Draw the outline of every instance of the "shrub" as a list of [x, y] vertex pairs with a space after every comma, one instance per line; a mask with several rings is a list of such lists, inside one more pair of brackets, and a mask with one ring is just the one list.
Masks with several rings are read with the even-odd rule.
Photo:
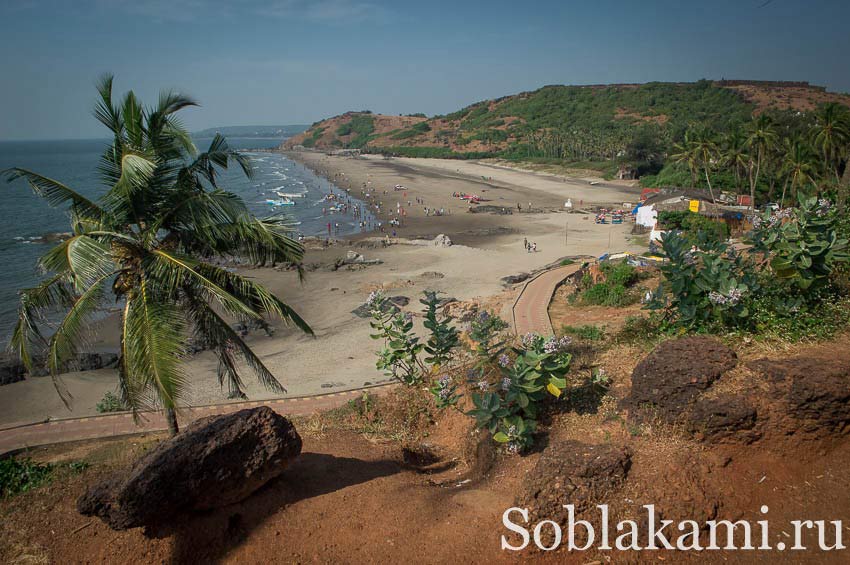
[[0, 460], [0, 498], [5, 498], [28, 491], [41, 485], [49, 480], [54, 470], [54, 465], [38, 463], [28, 459], [18, 459], [11, 456]]
[[475, 407], [469, 414], [475, 417], [478, 428], [485, 428], [492, 434], [495, 441], [506, 445], [509, 451], [517, 453], [531, 446], [533, 442], [533, 434], [536, 429], [538, 416], [544, 401], [548, 398], [560, 398], [567, 384], [565, 377], [569, 369], [571, 356], [565, 349], [570, 342], [570, 338], [544, 340], [540, 335], [529, 334], [523, 337], [521, 345], [502, 351], [494, 361], [496, 382], [492, 382], [493, 376], [486, 373], [479, 375], [479, 381], [475, 383], [476, 392], [472, 392], [472, 401]]
[[587, 341], [601, 341], [605, 339], [606, 335], [605, 328], [600, 326], [590, 325], [573, 326], [565, 325], [561, 329], [563, 334], [568, 334]]
[[628, 295], [626, 288], [623, 285], [605, 282], [595, 284], [586, 290], [581, 295], [581, 299], [584, 304], [616, 307], [625, 306], [634, 303], [636, 300]]
[[111, 391], [107, 391], [104, 395], [100, 402], [96, 403], [96, 411], [99, 413], [107, 413], [130, 410], [130, 408], [120, 397]]
[[754, 218], [754, 230], [750, 235], [753, 246], [751, 255], [740, 255], [724, 243], [710, 240], [702, 234], [696, 246], [680, 234], [671, 231], [663, 237], [662, 244], [670, 262], [660, 267], [665, 279], [651, 307], [664, 310], [674, 328], [701, 331], [742, 331], [773, 335], [786, 339], [830, 335], [847, 319], [833, 307], [846, 302], [834, 278], [848, 263], [847, 242], [837, 231], [837, 215], [828, 202], [803, 197], [798, 208], [765, 213]]

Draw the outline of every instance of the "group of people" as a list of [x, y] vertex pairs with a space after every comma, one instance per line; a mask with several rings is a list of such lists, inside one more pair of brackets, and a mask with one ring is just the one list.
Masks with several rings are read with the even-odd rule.
[[537, 246], [536, 242], [531, 242], [526, 238], [524, 238], [524, 247], [525, 249], [528, 253], [532, 253], [537, 252]]

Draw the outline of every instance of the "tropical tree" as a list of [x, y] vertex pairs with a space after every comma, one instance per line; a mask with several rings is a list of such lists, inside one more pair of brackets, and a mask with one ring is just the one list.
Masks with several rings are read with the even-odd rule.
[[690, 144], [691, 150], [694, 154], [697, 162], [703, 169], [706, 181], [713, 203], [716, 204], [716, 201], [711, 183], [709, 172], [719, 161], [720, 151], [716, 140], [717, 137], [715, 132], [706, 127], [700, 127], [692, 131], [690, 136], [686, 133], [686, 142]]
[[836, 183], [840, 182], [840, 171], [842, 159], [846, 157], [850, 140], [850, 111], [844, 106], [834, 103], [828, 103], [819, 107], [815, 115], [816, 120], [813, 130], [813, 145], [819, 152], [828, 173], [834, 176]]
[[753, 118], [748, 127], [747, 145], [750, 150], [750, 157], [747, 168], [750, 186], [751, 208], [755, 208], [755, 194], [762, 168], [771, 149], [777, 144], [778, 136], [772, 118], [764, 114], [762, 114]]
[[689, 138], [689, 132], [685, 132], [683, 143], [673, 143], [673, 153], [669, 156], [676, 164], [684, 164], [687, 168], [691, 176], [692, 186], [696, 187], [699, 167], [699, 158]]
[[740, 192], [743, 172], [747, 170], [747, 166], [749, 162], [749, 155], [747, 149], [747, 136], [742, 128], [738, 127], [724, 135], [722, 139], [721, 152], [722, 163], [731, 168], [735, 178], [736, 185], [736, 190]]
[[807, 183], [815, 184], [816, 165], [812, 151], [809, 145], [799, 137], [783, 138], [783, 157], [780, 172], [785, 178], [780, 204], [784, 207], [786, 189], [790, 183], [792, 201], [796, 201], [798, 188]]
[[[283, 217], [258, 219], [249, 212], [240, 197], [219, 187], [219, 172], [235, 162], [248, 177], [252, 174], [247, 158], [231, 150], [223, 137], [216, 135], [206, 152], [198, 153], [190, 137], [174, 115], [183, 108], [197, 105], [191, 98], [172, 92], [161, 93], [157, 106], [146, 109], [130, 91], [117, 106], [113, 101], [111, 75], [99, 81], [95, 117], [110, 130], [112, 141], [101, 157], [97, 172], [106, 190], [97, 198], [90, 198], [58, 181], [18, 167], [4, 171], [9, 181], [22, 178], [51, 206], [68, 206], [73, 235], [46, 253], [38, 263], [47, 276], [39, 286], [21, 291], [20, 315], [12, 336], [12, 347], [31, 371], [34, 347], [45, 347], [47, 367], [66, 406], [71, 398], [58, 376], [67, 362], [76, 357], [86, 335], [85, 328], [110, 292], [122, 306], [120, 316], [119, 388], [124, 401], [135, 411], [152, 405], [164, 409], [172, 434], [178, 433], [176, 410], [188, 383], [182, 364], [187, 334], [192, 333], [216, 353], [219, 361], [218, 381], [233, 393], [243, 394], [238, 362], [241, 357], [269, 390], [284, 392], [284, 388], [229, 324], [227, 318], [265, 323], [265, 316], [276, 316], [310, 334], [310, 326], [279, 298], [258, 283], [208, 262], [211, 257], [242, 256], [257, 264], [300, 263], [304, 249], [291, 238], [291, 224]], [[59, 308], [68, 310], [48, 338], [43, 329], [46, 314]]]

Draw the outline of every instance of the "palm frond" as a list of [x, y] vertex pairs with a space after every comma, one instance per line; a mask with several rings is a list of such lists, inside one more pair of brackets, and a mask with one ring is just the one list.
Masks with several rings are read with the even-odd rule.
[[114, 136], [120, 136], [123, 128], [120, 112], [113, 104], [112, 99], [113, 77], [111, 74], [105, 74], [97, 81], [97, 90], [99, 95], [99, 99], [95, 106], [94, 113], [95, 117], [112, 132]]
[[215, 300], [230, 313], [247, 316], [255, 319], [261, 317], [249, 304], [205, 276], [197, 267], [200, 263], [193, 259], [159, 249], [154, 251], [149, 255], [152, 260], [146, 261], [145, 268], [151, 278], [156, 280], [159, 284], [159, 288], [163, 289], [167, 294], [174, 295], [178, 289], [187, 284], [192, 285], [209, 298]]
[[163, 408], [175, 409], [187, 382], [181, 366], [181, 358], [184, 353], [183, 347], [185, 323], [177, 307], [155, 291], [149, 280], [142, 275], [136, 292], [128, 298], [124, 329], [124, 352], [122, 356], [127, 379], [137, 391], [151, 391], [156, 393], [155, 398]]
[[111, 258], [109, 246], [96, 240], [87, 234], [76, 235], [57, 245], [40, 258], [39, 263], [41, 269], [47, 272], [63, 273], [70, 276], [76, 288], [81, 289], [85, 288], [97, 280], [112, 273], [115, 267]]
[[233, 351], [238, 351], [256, 375], [264, 387], [275, 392], [286, 393], [285, 389], [265, 365], [231, 326], [206, 303], [190, 293], [187, 293], [187, 309], [194, 324], [196, 333], [212, 345], [219, 359], [219, 379], [222, 386], [227, 382], [230, 392], [241, 392], [243, 385], [236, 366]]
[[196, 270], [221, 287], [260, 314], [270, 314], [278, 317], [288, 323], [292, 323], [307, 334], [314, 335], [309, 325], [290, 307], [263, 286], [245, 277], [204, 262], [198, 262], [195, 267]]
[[50, 206], [55, 207], [67, 204], [74, 206], [76, 214], [98, 221], [104, 213], [101, 207], [89, 199], [58, 181], [25, 169], [16, 167], [4, 170], [0, 173], [6, 176], [7, 183], [21, 178], [26, 179], [35, 194], [45, 199]]
[[84, 327], [98, 308], [104, 295], [104, 285], [109, 276], [107, 275], [93, 282], [83, 293], [76, 297], [68, 312], [56, 330], [50, 340], [47, 353], [47, 364], [56, 389], [65, 404], [69, 405], [70, 395], [59, 376], [66, 362], [76, 358], [80, 345], [84, 342], [86, 333]]
[[20, 290], [20, 307], [17, 321], [13, 330], [10, 342], [10, 348], [18, 357], [30, 373], [33, 369], [33, 362], [31, 346], [36, 342], [46, 346], [47, 342], [39, 329], [39, 323], [43, 321], [45, 311], [62, 306], [69, 307], [74, 301], [72, 291], [65, 281], [65, 273], [55, 275], [44, 281], [36, 287]]

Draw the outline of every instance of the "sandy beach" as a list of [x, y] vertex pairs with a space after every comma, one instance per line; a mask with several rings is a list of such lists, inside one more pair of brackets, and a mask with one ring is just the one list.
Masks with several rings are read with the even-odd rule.
[[[644, 248], [627, 234], [632, 225], [594, 224], [593, 215], [575, 210], [596, 205], [618, 207], [637, 200], [639, 189], [604, 183], [598, 184], [479, 163], [455, 160], [366, 157], [331, 157], [319, 152], [300, 152], [289, 155], [360, 199], [368, 191], [372, 202], [382, 204], [378, 218], [385, 227], [385, 233], [366, 233], [326, 246], [311, 239], [305, 259], [306, 277], [302, 284], [294, 271], [243, 268], [242, 272], [266, 284], [304, 317], [316, 332], [313, 338], [275, 322], [275, 336], [254, 332], [246, 339], [292, 396], [356, 389], [386, 380], [375, 368], [376, 341], [369, 339], [369, 322], [352, 313], [374, 289], [383, 288], [386, 294], [411, 298], [406, 310], [418, 313], [423, 290], [437, 290], [460, 301], [475, 300], [497, 309], [503, 317], [510, 318], [510, 303], [522, 285], [503, 287], [501, 277], [537, 270], [566, 256], [597, 256], [604, 253]], [[96, 414], [95, 404], [117, 384], [115, 370], [102, 370], [67, 374], [63, 378], [74, 398], [72, 411], [66, 410], [48, 378], [37, 377], [3, 387], [0, 397], [0, 424], [21, 423]], [[193, 405], [227, 402], [227, 391], [220, 388], [216, 375], [217, 360], [210, 352], [203, 352], [190, 358], [185, 366], [192, 385], [186, 400]], [[467, 204], [452, 193], [477, 194], [482, 200], [481, 205], [500, 207], [512, 213], [469, 213]], [[109, 350], [115, 347], [115, 333], [107, 320], [100, 329], [91, 350]], [[351, 250], [383, 263], [368, 266], [334, 267]], [[246, 369], [243, 376], [249, 399], [273, 398]], [[454, 242], [451, 247], [415, 244], [417, 240], [430, 240], [442, 233]], [[394, 228], [386, 223], [403, 207], [402, 225]], [[525, 238], [537, 244], [537, 253], [528, 253], [522, 245]], [[426, 215], [425, 208], [444, 211], [444, 215]], [[573, 202], [573, 213], [563, 210], [567, 198]], [[394, 185], [403, 185], [405, 190], [395, 191]]]

